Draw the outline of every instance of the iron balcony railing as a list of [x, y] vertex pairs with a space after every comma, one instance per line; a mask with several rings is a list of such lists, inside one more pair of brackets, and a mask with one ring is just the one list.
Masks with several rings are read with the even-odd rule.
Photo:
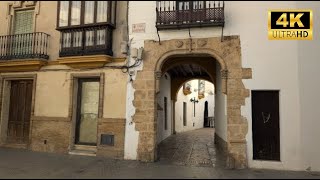
[[60, 57], [73, 56], [93, 55], [102, 54], [113, 56], [112, 47], [112, 35], [113, 27], [109, 25], [99, 25], [101, 26], [85, 27], [58, 29], [61, 33], [60, 40], [60, 54], [59, 52]]
[[157, 1], [156, 12], [156, 26], [158, 30], [167, 29], [174, 29], [195, 27], [216, 26], [224, 26], [224, 1]]
[[32, 59], [36, 58], [45, 59], [49, 59], [48, 53], [48, 49], [49, 39], [50, 35], [47, 34], [42, 32], [35, 32], [33, 33], [18, 34], [12, 35], [0, 36], [0, 60], [4, 60], [25, 59]]

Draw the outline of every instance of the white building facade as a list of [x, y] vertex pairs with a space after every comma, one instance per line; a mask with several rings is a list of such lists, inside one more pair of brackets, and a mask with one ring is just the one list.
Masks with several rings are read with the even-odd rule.
[[[320, 53], [317, 49], [320, 44], [319, 31], [320, 27], [318, 15], [320, 7], [320, 2], [232, 2], [226, 1], [224, 5], [224, 12], [225, 22], [223, 30], [223, 36], [238, 36], [240, 39], [242, 67], [252, 68], [252, 79], [243, 80], [244, 87], [250, 90], [250, 95], [245, 100], [245, 105], [241, 106], [241, 115], [247, 119], [246, 150], [247, 165], [251, 168], [265, 168], [287, 170], [302, 170], [309, 169], [320, 172], [320, 142], [316, 139], [320, 138], [318, 111], [317, 105], [320, 100], [320, 84], [316, 77], [320, 75], [318, 70], [320, 66], [318, 59]], [[159, 41], [199, 38], [222, 37], [222, 27], [196, 27], [188, 29], [175, 29], [157, 32], [156, 23], [156, 15], [157, 1], [130, 1], [129, 5], [128, 14], [129, 38], [131, 39], [130, 48], [136, 48], [145, 47], [145, 41]], [[253, 144], [252, 91], [277, 91], [279, 95], [279, 116], [280, 160], [275, 161], [253, 159]], [[268, 9], [313, 9], [314, 32], [312, 41], [290, 41], [286, 40], [269, 41], [267, 35]], [[135, 129], [136, 123], [131, 121], [136, 112], [134, 101], [135, 88], [128, 83], [127, 92], [126, 128], [125, 139], [125, 159], [138, 159], [138, 147], [140, 132]], [[223, 117], [226, 113], [226, 107], [227, 101], [224, 96], [217, 93], [215, 101], [223, 107], [215, 112], [217, 121], [220, 116], [224, 121], [217, 122], [217, 135], [227, 142], [227, 132], [226, 127], [227, 117]], [[168, 131], [157, 136], [158, 142], [173, 134], [171, 129], [172, 123], [168, 123]], [[172, 87], [168, 86], [160, 86], [160, 96], [164, 96], [164, 91]], [[167, 102], [170, 106], [175, 102], [171, 99], [172, 94], [167, 93]], [[142, 62], [141, 66], [135, 69], [137, 73], [145, 68], [147, 62]], [[180, 121], [180, 114], [175, 114], [176, 124]], [[132, 75], [134, 82], [137, 76]], [[150, 56], [146, 50], [145, 56]], [[175, 124], [177, 132], [179, 127]], [[168, 111], [174, 111], [170, 107]], [[172, 115], [168, 120], [171, 122]], [[162, 76], [161, 81], [165, 81]]]

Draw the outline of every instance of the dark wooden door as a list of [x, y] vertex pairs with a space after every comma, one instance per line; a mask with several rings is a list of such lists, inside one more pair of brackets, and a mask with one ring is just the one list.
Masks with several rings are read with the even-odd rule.
[[32, 80], [20, 80], [18, 81], [11, 81], [10, 103], [9, 112], [8, 128], [7, 135], [7, 143], [12, 143], [25, 144], [28, 142], [29, 136], [31, 109], [32, 96], [33, 82]]
[[204, 127], [210, 127], [210, 125], [208, 117], [208, 101], [206, 101], [204, 107]]
[[253, 126], [252, 124], [253, 140], [253, 159], [262, 160], [275, 160], [280, 161], [280, 139], [279, 116], [279, 91], [252, 91], [252, 120]]

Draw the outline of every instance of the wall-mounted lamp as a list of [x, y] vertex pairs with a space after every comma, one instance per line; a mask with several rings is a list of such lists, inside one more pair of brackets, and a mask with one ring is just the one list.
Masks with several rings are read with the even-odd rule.
[[143, 47], [138, 48], [140, 49], [134, 48], [132, 48], [131, 51], [131, 56], [132, 58], [141, 60], [143, 57]]
[[191, 98], [190, 100], [194, 105], [194, 118], [195, 116], [195, 103], [198, 103], [200, 101], [196, 100], [195, 101], [195, 97]]

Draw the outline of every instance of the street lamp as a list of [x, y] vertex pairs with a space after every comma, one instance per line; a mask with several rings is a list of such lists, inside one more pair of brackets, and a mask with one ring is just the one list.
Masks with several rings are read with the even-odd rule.
[[194, 105], [194, 118], [195, 116], [195, 103], [198, 103], [199, 101], [195, 99], [195, 97], [191, 98], [190, 100]]

